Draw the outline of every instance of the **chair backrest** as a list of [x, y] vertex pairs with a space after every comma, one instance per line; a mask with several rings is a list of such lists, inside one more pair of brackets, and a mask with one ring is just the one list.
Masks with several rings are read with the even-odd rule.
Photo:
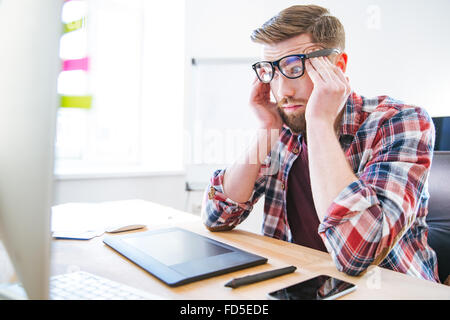
[[434, 150], [437, 151], [449, 151], [450, 149], [450, 116], [445, 116], [443, 117], [434, 117], [432, 118], [435, 128], [435, 133], [436, 133]]
[[435, 151], [430, 171], [429, 182], [428, 181], [430, 195], [428, 213], [426, 220], [429, 227], [428, 240], [429, 244], [437, 254], [439, 277], [443, 283], [450, 274], [450, 151]]

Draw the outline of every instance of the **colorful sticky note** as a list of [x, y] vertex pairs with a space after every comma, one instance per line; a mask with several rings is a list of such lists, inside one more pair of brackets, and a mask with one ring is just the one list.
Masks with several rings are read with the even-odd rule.
[[85, 22], [85, 18], [84, 17], [80, 19], [72, 22], [63, 24], [64, 29], [64, 33], [66, 33], [74, 31], [80, 29], [84, 26]]
[[92, 105], [92, 96], [89, 95], [85, 96], [69, 96], [63, 95], [62, 94], [61, 99], [60, 107], [69, 108], [75, 108], [90, 109]]
[[80, 70], [88, 71], [89, 67], [89, 58], [87, 57], [79, 59], [67, 60], [63, 61], [63, 68], [62, 66], [63, 71]]

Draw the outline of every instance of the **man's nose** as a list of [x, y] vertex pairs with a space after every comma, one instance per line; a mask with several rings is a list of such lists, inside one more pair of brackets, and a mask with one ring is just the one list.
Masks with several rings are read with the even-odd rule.
[[281, 75], [278, 78], [279, 83], [278, 92], [278, 96], [281, 97], [294, 97], [296, 92], [296, 79], [291, 79], [287, 78], [283, 75], [279, 74]]

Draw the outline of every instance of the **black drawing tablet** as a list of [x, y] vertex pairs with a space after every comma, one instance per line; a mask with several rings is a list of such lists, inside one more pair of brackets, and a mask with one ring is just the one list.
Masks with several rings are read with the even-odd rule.
[[170, 286], [177, 286], [199, 280], [257, 265], [267, 263], [267, 258], [262, 257], [180, 228], [171, 228], [118, 236], [105, 237], [103, 242], [156, 277]]

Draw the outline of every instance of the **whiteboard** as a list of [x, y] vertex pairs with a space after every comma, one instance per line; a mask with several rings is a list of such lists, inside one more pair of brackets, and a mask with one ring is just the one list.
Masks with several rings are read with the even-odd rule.
[[[187, 130], [185, 138], [185, 153], [187, 181], [198, 188], [207, 183], [215, 170], [231, 164], [241, 153], [245, 151], [257, 128], [258, 122], [249, 105], [249, 100], [251, 85], [255, 77], [254, 71], [250, 66], [258, 60], [258, 58], [214, 58], [192, 59], [192, 91], [190, 108], [187, 112]], [[197, 182], [203, 182], [199, 187]]]

